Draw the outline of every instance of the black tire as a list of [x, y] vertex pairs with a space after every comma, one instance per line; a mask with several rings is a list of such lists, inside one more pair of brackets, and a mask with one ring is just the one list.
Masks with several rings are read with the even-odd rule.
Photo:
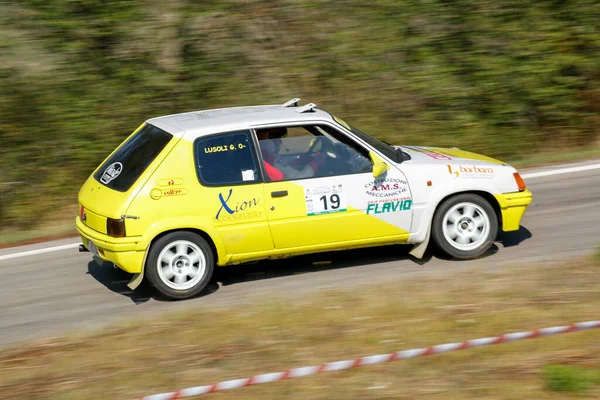
[[[201, 292], [209, 282], [213, 274], [215, 264], [213, 251], [207, 241], [196, 233], [184, 231], [178, 231], [167, 234], [156, 241], [151, 247], [145, 267], [145, 274], [151, 286], [163, 296], [172, 299], [186, 299], [194, 296]], [[161, 260], [161, 266], [159, 269], [159, 256]], [[194, 262], [197, 255], [198, 263]], [[171, 258], [170, 262], [164, 261]]]
[[[437, 247], [450, 257], [464, 260], [473, 259], [481, 256], [487, 252], [493, 244], [498, 233], [498, 217], [489, 202], [481, 196], [469, 193], [456, 195], [443, 201], [436, 210], [432, 223], [432, 238]], [[480, 222], [487, 226], [479, 227]], [[471, 216], [470, 210], [474, 210]]]

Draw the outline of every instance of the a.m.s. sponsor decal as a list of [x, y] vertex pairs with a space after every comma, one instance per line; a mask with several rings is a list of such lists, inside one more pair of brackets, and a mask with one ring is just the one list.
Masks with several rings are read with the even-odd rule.
[[475, 178], [492, 178], [494, 175], [494, 168], [486, 166], [468, 165], [453, 165], [447, 164], [448, 172], [456, 177]]
[[225, 198], [221, 192], [218, 196], [220, 202], [220, 206], [215, 216], [216, 220], [220, 221], [241, 220], [241, 219], [254, 218], [261, 216], [263, 212], [259, 208], [260, 199], [255, 197], [234, 200], [232, 197], [234, 191], [231, 188]]
[[391, 199], [386, 201], [382, 201], [370, 202], [367, 206], [367, 214], [380, 214], [393, 212], [406, 211], [410, 210], [412, 206], [412, 199]]
[[400, 196], [408, 194], [408, 184], [406, 180], [395, 178], [386, 178], [384, 179], [378, 179], [371, 181], [364, 186], [366, 190], [366, 194], [373, 197], [378, 198], [391, 198]]

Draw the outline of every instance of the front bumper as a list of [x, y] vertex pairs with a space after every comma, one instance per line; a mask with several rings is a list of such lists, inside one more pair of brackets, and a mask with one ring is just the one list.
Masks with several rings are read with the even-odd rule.
[[89, 251], [90, 247], [89, 242], [91, 241], [98, 249], [98, 257], [103, 260], [111, 262], [121, 269], [129, 273], [141, 273], [143, 269], [143, 264], [146, 250], [137, 250], [137, 246], [138, 242], [141, 237], [114, 238], [96, 231], [88, 227], [81, 221], [79, 217], [76, 217], [76, 227], [82, 239], [83, 244]]
[[500, 208], [502, 220], [502, 230], [506, 232], [519, 230], [520, 222], [525, 212], [527, 207], [532, 201], [532, 193], [528, 190], [521, 192], [498, 194], [494, 196], [498, 201]]

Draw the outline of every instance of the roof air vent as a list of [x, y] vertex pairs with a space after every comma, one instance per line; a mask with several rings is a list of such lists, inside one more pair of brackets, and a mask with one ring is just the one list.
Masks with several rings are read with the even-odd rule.
[[291, 100], [290, 100], [283, 104], [282, 105], [283, 108], [289, 107], [294, 106], [292, 107], [297, 107], [298, 105], [298, 100], [299, 102], [300, 98], [295, 98]]
[[314, 112], [314, 108], [316, 107], [316, 104], [312, 103], [310, 103], [300, 107], [296, 110], [294, 110], [298, 113], [310, 112]]

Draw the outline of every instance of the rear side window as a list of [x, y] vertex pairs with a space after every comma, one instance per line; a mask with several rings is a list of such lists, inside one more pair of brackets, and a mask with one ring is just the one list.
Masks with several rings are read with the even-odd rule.
[[260, 173], [256, 155], [249, 131], [238, 131], [227, 133], [198, 138], [195, 142], [195, 154], [197, 173], [202, 184], [209, 186], [224, 186], [254, 183], [260, 180]]
[[116, 151], [102, 166], [94, 175], [95, 179], [110, 188], [122, 192], [127, 191], [139, 177], [148, 166], [166, 146], [172, 138], [172, 135], [152, 125], [145, 124], [142, 128]]

